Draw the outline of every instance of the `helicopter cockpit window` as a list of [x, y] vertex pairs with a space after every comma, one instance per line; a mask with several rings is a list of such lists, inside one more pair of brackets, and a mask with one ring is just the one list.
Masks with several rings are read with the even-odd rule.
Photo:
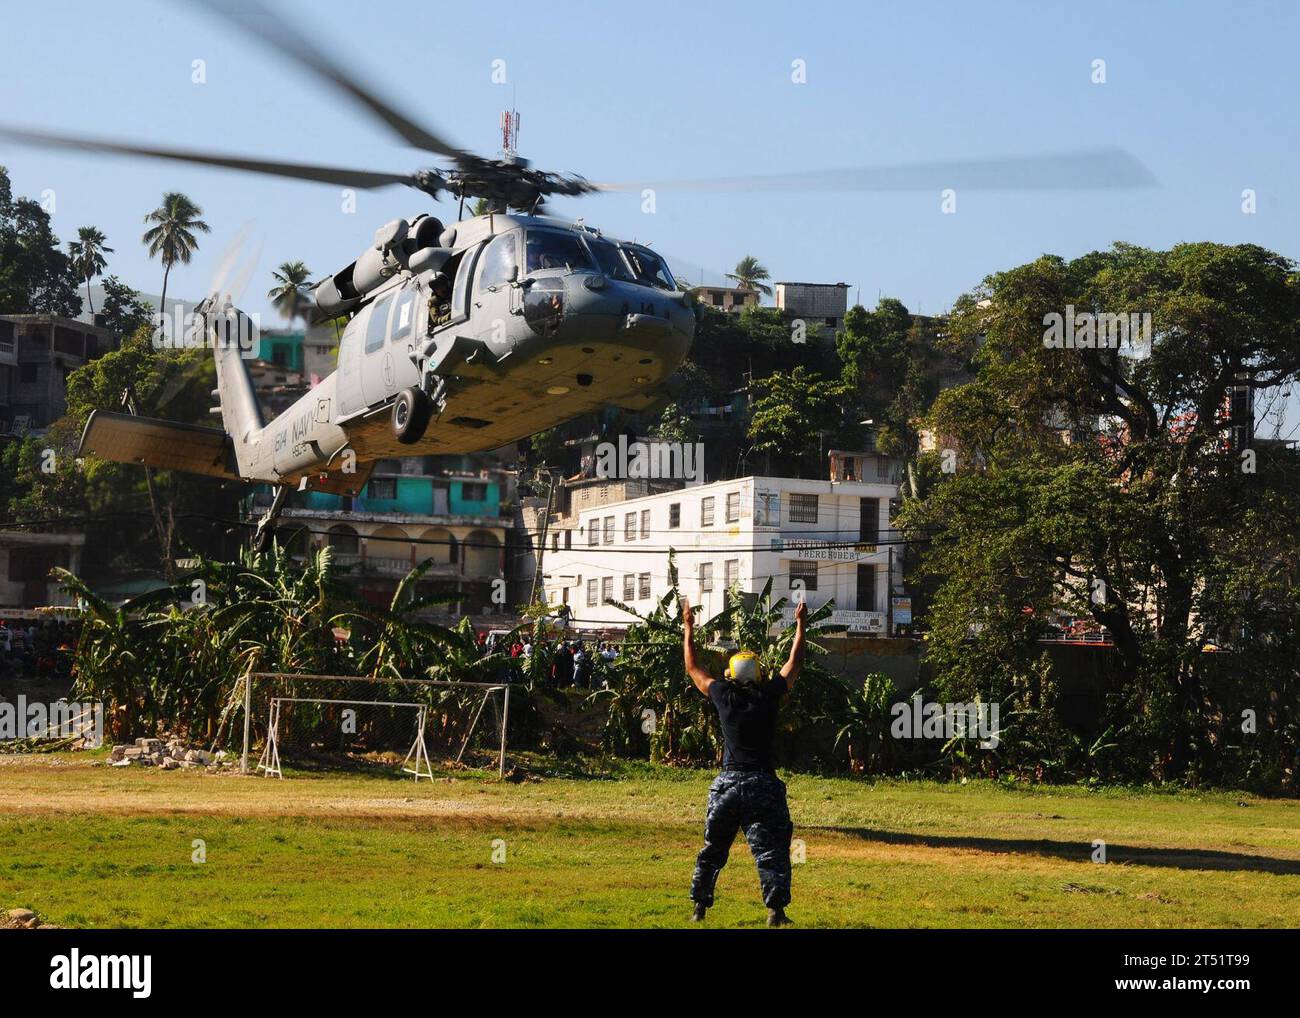
[[514, 269], [517, 263], [516, 240], [517, 232], [513, 231], [498, 236], [492, 241], [482, 255], [482, 268], [479, 275], [479, 289], [484, 290], [493, 286], [501, 286], [511, 281]]
[[593, 236], [586, 236], [586, 242], [602, 273], [609, 277], [627, 281], [633, 281], [633, 277], [617, 248], [613, 243]]
[[528, 273], [551, 269], [591, 269], [592, 265], [586, 251], [577, 235], [553, 230], [528, 230], [526, 240]]
[[387, 325], [392, 298], [391, 295], [382, 298], [372, 306], [366, 328], [365, 353], [369, 354], [381, 348], [384, 344], [387, 333]]
[[643, 285], [675, 291], [677, 287], [664, 261], [657, 255], [645, 248], [629, 246], [623, 248], [637, 276], [637, 281]]

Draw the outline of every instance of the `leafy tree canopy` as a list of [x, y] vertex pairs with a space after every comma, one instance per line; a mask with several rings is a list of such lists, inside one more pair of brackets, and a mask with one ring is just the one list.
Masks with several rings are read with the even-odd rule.
[[77, 294], [77, 281], [68, 256], [60, 249], [59, 240], [52, 230], [49, 215], [38, 201], [14, 196], [7, 171], [0, 166], [0, 313], [16, 314], [43, 313], [74, 317], [81, 313], [81, 301]]

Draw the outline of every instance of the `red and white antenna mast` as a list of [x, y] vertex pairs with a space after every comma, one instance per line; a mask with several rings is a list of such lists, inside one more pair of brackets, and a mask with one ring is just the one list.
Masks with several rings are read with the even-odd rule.
[[520, 122], [520, 117], [517, 111], [513, 110], [501, 112], [500, 122], [502, 131], [502, 144], [503, 158], [507, 161], [513, 161], [516, 155], [518, 134]]

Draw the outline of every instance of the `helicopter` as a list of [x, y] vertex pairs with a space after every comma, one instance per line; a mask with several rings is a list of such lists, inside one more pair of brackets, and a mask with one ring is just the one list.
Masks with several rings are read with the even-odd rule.
[[[349, 96], [409, 145], [447, 160], [449, 167], [405, 173], [380, 172], [152, 146], [14, 127], [0, 127], [0, 139], [31, 146], [198, 164], [363, 189], [405, 184], [436, 200], [445, 195], [459, 200], [462, 218], [448, 224], [428, 212], [382, 224], [357, 259], [313, 286], [318, 320], [343, 320], [336, 369], [273, 420], [266, 420], [246, 367], [248, 348], [230, 337], [246, 335], [249, 321], [220, 291], [200, 302], [194, 314], [215, 356], [218, 429], [96, 409], [85, 425], [78, 454], [274, 487], [275, 496], [252, 536], [254, 548], [264, 548], [290, 491], [297, 489], [357, 496], [380, 458], [492, 450], [608, 405], [637, 412], [653, 405], [689, 350], [697, 323], [693, 301], [661, 256], [646, 245], [606, 236], [592, 227], [543, 214], [548, 197], [630, 190], [633, 184], [595, 184], [578, 175], [540, 171], [507, 147], [499, 160], [461, 149], [406, 115], [330, 58], [311, 39], [257, 0], [193, 0], [194, 4], [257, 40]], [[698, 190], [908, 190], [957, 186], [972, 188], [1100, 188], [1152, 186], [1150, 172], [1122, 150], [1102, 150], [1062, 155], [635, 185]], [[466, 199], [482, 199], [487, 211], [464, 218]]]

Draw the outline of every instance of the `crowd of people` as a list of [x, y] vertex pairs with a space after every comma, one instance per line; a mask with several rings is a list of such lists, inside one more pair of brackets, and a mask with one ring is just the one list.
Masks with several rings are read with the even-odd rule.
[[582, 639], [559, 639], [535, 649], [530, 636], [514, 639], [507, 648], [497, 648], [485, 634], [479, 634], [478, 642], [484, 654], [497, 650], [508, 653], [511, 659], [518, 664], [518, 672], [526, 669], [534, 654], [540, 652], [545, 660], [550, 662], [548, 671], [552, 684], [557, 688], [575, 687], [593, 689], [608, 685], [610, 669], [616, 664], [620, 653], [618, 646], [612, 642], [593, 641], [589, 642]]
[[77, 636], [74, 623], [52, 619], [0, 619], [0, 678], [46, 678], [65, 677], [69, 675]]

